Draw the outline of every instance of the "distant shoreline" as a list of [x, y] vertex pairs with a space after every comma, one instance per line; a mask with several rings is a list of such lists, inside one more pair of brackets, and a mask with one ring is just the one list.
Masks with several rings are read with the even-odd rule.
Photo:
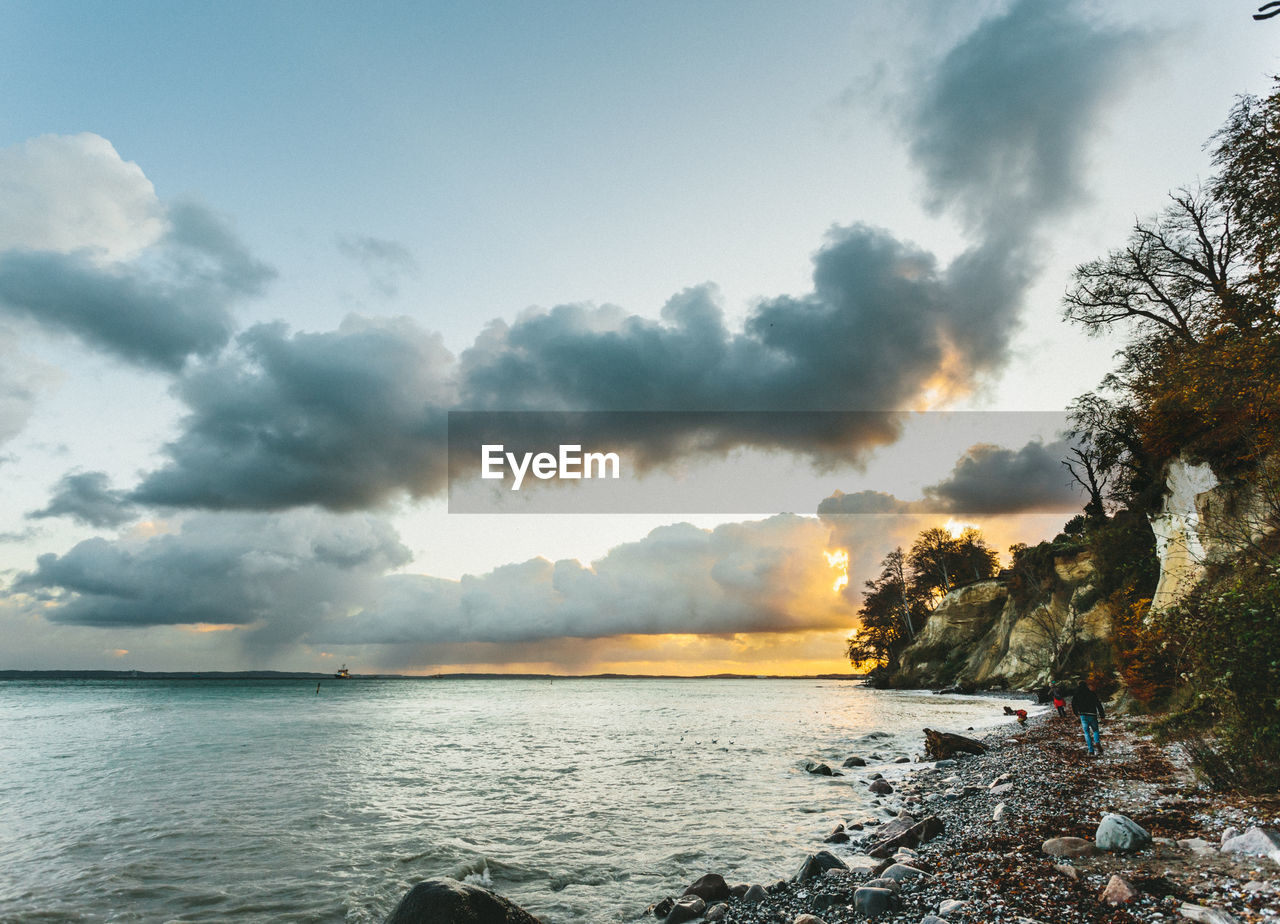
[[[312, 680], [336, 679], [333, 673], [269, 671], [143, 671], [121, 670], [0, 670], [0, 681], [27, 680]], [[511, 673], [447, 673], [423, 675], [386, 674], [354, 674], [344, 680], [394, 679], [399, 680], [581, 680], [595, 679], [712, 680], [735, 679], [754, 680], [837, 680], [860, 681], [866, 679], [864, 674], [771, 675], [737, 674], [681, 675], [623, 674], [611, 673], [579, 675]]]

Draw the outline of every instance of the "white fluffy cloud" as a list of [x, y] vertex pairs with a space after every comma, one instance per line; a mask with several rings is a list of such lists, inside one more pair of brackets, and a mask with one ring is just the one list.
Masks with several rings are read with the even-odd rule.
[[0, 202], [5, 203], [0, 215], [0, 250], [16, 249], [65, 253], [90, 250], [96, 260], [126, 260], [158, 241], [168, 228], [165, 213], [152, 184], [136, 163], [123, 160], [109, 140], [87, 132], [73, 135], [42, 135], [0, 150]]

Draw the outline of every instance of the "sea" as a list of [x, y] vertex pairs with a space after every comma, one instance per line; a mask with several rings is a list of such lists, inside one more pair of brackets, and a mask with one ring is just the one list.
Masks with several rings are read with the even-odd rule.
[[[413, 883], [446, 875], [497, 890], [548, 923], [637, 921], [647, 905], [712, 870], [735, 882], [770, 882], [792, 875], [837, 822], [874, 811], [865, 778], [878, 770], [891, 779], [910, 771], [895, 758], [921, 755], [925, 726], [960, 732], [1006, 723], [1005, 699], [872, 690], [853, 681], [760, 679], [369, 679], [317, 680], [64, 680], [0, 682], [0, 921], [381, 922]], [[805, 772], [807, 762], [825, 762], [837, 769], [855, 753], [870, 764], [830, 778]]]

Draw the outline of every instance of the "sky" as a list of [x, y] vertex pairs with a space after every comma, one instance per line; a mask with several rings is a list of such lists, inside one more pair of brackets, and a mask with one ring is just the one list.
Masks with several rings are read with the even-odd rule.
[[[1169, 191], [1210, 176], [1205, 145], [1239, 94], [1268, 92], [1280, 34], [1247, 3], [1129, 2], [814, 3], [485, 4], [0, 4], [0, 329], [0, 669], [300, 670], [777, 673], [839, 672], [864, 582], [887, 552], [929, 526], [979, 524], [995, 548], [1052, 537], [1081, 504], [1062, 468], [1064, 409], [1105, 375], [1124, 332], [1092, 339], [1060, 320], [1072, 268], [1121, 244], [1136, 217], [1157, 213]], [[534, 452], [569, 444], [620, 456], [621, 480], [483, 479], [478, 445]]]

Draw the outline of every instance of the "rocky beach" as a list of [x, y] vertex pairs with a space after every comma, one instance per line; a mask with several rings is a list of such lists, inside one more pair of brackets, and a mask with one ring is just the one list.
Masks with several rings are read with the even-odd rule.
[[[1074, 717], [1034, 715], [1026, 726], [1010, 725], [980, 737], [983, 753], [958, 752], [945, 759], [871, 765], [855, 754], [838, 769], [814, 765], [811, 773], [854, 776], [878, 793], [875, 811], [849, 818], [774, 883], [734, 884], [731, 871], [713, 872], [660, 898], [636, 917], [674, 924], [697, 919], [744, 924], [832, 924], [873, 919], [882, 924], [958, 924], [962, 922], [1065, 924], [1192, 921], [1223, 924], [1280, 920], [1280, 798], [1216, 793], [1197, 780], [1179, 746], [1157, 744], [1145, 719], [1125, 716], [1104, 723], [1104, 754], [1088, 757]], [[474, 916], [465, 892], [445, 891], [452, 913], [440, 905], [422, 915], [393, 914], [389, 921], [530, 920], [511, 905], [492, 905], [494, 917]]]
[[[830, 836], [828, 852], [798, 862], [795, 875], [721, 904], [705, 898], [707, 919], [731, 922], [844, 922], [874, 917], [885, 924], [956, 922], [1104, 922], [1108, 924], [1186, 920], [1217, 923], [1270, 921], [1280, 917], [1280, 800], [1216, 794], [1198, 783], [1177, 746], [1158, 746], [1141, 718], [1122, 718], [1105, 723], [1105, 754], [1087, 756], [1074, 718], [1049, 714], [984, 736], [985, 754], [957, 754], [892, 781], [868, 772], [868, 785], [882, 790], [880, 815], [853, 819]], [[845, 773], [866, 772], [853, 765]]]

